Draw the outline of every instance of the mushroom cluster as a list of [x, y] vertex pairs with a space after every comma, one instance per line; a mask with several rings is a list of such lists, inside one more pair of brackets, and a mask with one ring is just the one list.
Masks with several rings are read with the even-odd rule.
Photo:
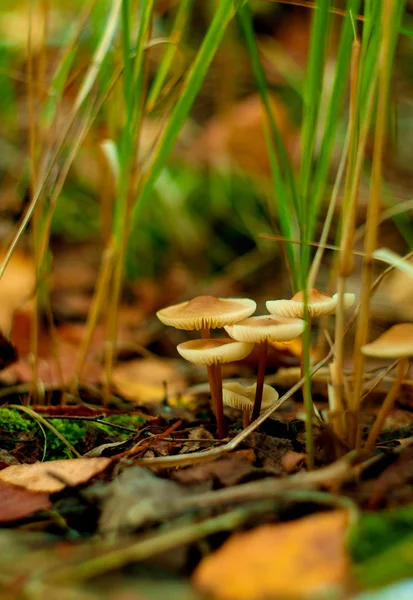
[[[314, 289], [307, 292], [307, 310], [302, 291], [289, 300], [268, 301], [266, 305], [270, 314], [258, 316], [250, 316], [257, 310], [255, 300], [232, 298], [216, 298], [212, 296], [202, 296], [159, 310], [157, 315], [161, 322], [179, 329], [200, 331], [202, 338], [184, 342], [178, 345], [177, 349], [181, 356], [192, 363], [203, 365], [207, 367], [212, 402], [217, 424], [219, 438], [225, 437], [227, 430], [223, 413], [224, 403], [244, 411], [244, 426], [258, 417], [262, 409], [271, 406], [278, 398], [277, 392], [263, 383], [267, 360], [268, 344], [291, 341], [301, 335], [309, 323], [311, 318], [333, 313], [337, 304], [338, 296], [328, 297]], [[229, 383], [222, 386], [221, 364], [240, 360], [248, 356], [257, 344], [259, 351], [257, 381], [254, 386], [242, 386], [238, 383]], [[210, 338], [210, 329], [224, 328], [230, 337]], [[347, 308], [354, 302], [354, 294], [345, 294], [344, 303]], [[302, 318], [307, 314], [307, 322]]]

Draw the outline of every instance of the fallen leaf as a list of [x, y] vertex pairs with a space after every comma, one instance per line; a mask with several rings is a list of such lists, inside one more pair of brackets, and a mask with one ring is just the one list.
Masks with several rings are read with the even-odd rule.
[[297, 452], [291, 450], [284, 455], [281, 460], [282, 465], [286, 472], [290, 474], [290, 473], [295, 472], [301, 467], [305, 464], [306, 458], [306, 454]]
[[208, 481], [215, 481], [219, 482], [221, 486], [228, 486], [235, 485], [241, 481], [247, 476], [260, 471], [252, 465], [255, 458], [255, 453], [251, 448], [234, 453], [228, 457], [217, 459], [213, 461], [201, 463], [192, 467], [185, 468], [172, 473], [172, 478], [183, 484], [189, 484], [202, 483]]
[[45, 493], [34, 492], [11, 484], [0, 481], [0, 523], [6, 523], [27, 517], [40, 510], [44, 510], [50, 508], [49, 494]]
[[53, 493], [61, 491], [68, 485], [75, 486], [86, 482], [106, 469], [111, 463], [111, 458], [99, 457], [97, 458], [85, 458], [61, 460], [40, 463], [17, 465], [12, 465], [0, 471], [0, 481], [11, 483], [36, 492]]
[[203, 592], [212, 595], [220, 600], [260, 600], [269, 599], [296, 600], [323, 597], [328, 594], [343, 593], [348, 575], [348, 557], [345, 550], [347, 517], [347, 513], [342, 510], [313, 515], [294, 521], [273, 525], [265, 525], [248, 532], [233, 535], [219, 550], [203, 559], [196, 570], [193, 579], [195, 586]]
[[212, 434], [202, 425], [192, 428], [188, 435], [188, 442], [183, 445], [179, 452], [180, 454], [184, 454], [192, 451], [196, 451], [204, 447], [208, 448], [212, 447], [210, 442], [214, 439]]
[[104, 486], [96, 485], [86, 491], [89, 498], [101, 500], [102, 510], [99, 522], [100, 530], [113, 533], [135, 530], [141, 526], [160, 521], [168, 511], [170, 502], [175, 502], [190, 494], [185, 488], [174, 482], [157, 477], [147, 470], [140, 467], [131, 467], [124, 470], [114, 481]]
[[186, 385], [185, 379], [174, 366], [174, 361], [163, 360], [156, 358], [146, 358], [129, 361], [122, 363], [115, 367], [112, 378], [115, 389], [122, 397], [128, 400], [140, 403], [145, 402], [160, 402], [164, 399], [166, 390], [168, 395], [168, 403], [175, 404], [179, 401], [186, 404], [193, 399], [189, 396], [179, 396]]
[[285, 454], [293, 450], [293, 445], [291, 440], [278, 437], [255, 431], [249, 437], [248, 443], [254, 449], [256, 456], [261, 462], [263, 468], [270, 469], [275, 473], [280, 475], [285, 474], [284, 471], [282, 460]]

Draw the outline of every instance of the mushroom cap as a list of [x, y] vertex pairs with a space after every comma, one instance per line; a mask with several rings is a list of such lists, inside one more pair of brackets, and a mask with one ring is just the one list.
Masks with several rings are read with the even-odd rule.
[[[304, 294], [301, 290], [293, 296], [289, 301], [285, 299], [266, 302], [266, 308], [272, 314], [287, 317], [303, 318], [304, 314]], [[339, 295], [335, 294], [331, 297], [323, 294], [313, 287], [308, 292], [308, 313], [310, 317], [316, 317], [331, 314], [335, 311], [338, 301]], [[344, 293], [344, 309], [348, 308], [355, 302], [355, 295], [350, 293]]]
[[[250, 386], [245, 386], [236, 381], [232, 382], [223, 383], [223, 404], [242, 411], [252, 410], [255, 398], [256, 390], [256, 383]], [[266, 410], [276, 402], [279, 396], [278, 392], [270, 386], [264, 383], [263, 390], [263, 394], [262, 398], [261, 411]]]
[[304, 331], [306, 324], [302, 319], [294, 319], [268, 315], [251, 317], [230, 326], [224, 326], [227, 333], [234, 339], [240, 341], [259, 343], [265, 341], [287, 341], [296, 338]]
[[194, 299], [170, 306], [160, 310], [156, 313], [161, 322], [179, 329], [188, 330], [200, 330], [204, 328], [220, 328], [226, 325], [230, 325], [251, 315], [256, 310], [256, 304], [254, 300], [241, 298], [218, 298], [211, 296], [199, 296]]
[[391, 327], [371, 343], [362, 346], [361, 351], [366, 356], [377, 358], [388, 358], [390, 359], [405, 358], [413, 356], [413, 323], [401, 323]]
[[177, 350], [181, 356], [190, 362], [197, 364], [210, 366], [214, 364], [227, 363], [243, 359], [251, 352], [254, 346], [252, 343], [241, 342], [226, 338], [216, 338], [212, 339], [200, 339], [187, 341], [182, 343], [177, 346]]

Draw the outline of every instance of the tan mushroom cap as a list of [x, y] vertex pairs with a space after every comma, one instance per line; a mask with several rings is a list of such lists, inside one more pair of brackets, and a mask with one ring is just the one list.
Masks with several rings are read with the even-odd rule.
[[256, 307], [255, 301], [251, 299], [223, 298], [218, 298], [211, 296], [200, 296], [188, 301], [167, 307], [157, 312], [157, 317], [166, 325], [172, 326], [178, 329], [189, 330], [200, 330], [204, 328], [221, 328], [225, 325], [230, 325], [251, 315], [255, 311]]
[[270, 315], [250, 317], [230, 326], [224, 328], [233, 339], [244, 342], [251, 342], [258, 343], [266, 341], [286, 341], [294, 339], [303, 333], [306, 325], [305, 320], [286, 318]]
[[390, 359], [405, 358], [413, 356], [413, 323], [402, 323], [393, 326], [372, 342], [363, 346], [361, 350], [364, 355], [375, 358], [388, 358]]
[[[243, 411], [248, 410], [252, 410], [256, 392], [256, 384], [249, 386], [245, 386], [237, 382], [228, 382], [223, 384], [223, 399], [224, 405]], [[266, 410], [276, 402], [279, 396], [278, 392], [272, 387], [264, 383], [263, 390], [263, 394], [261, 407], [261, 411]]]
[[177, 349], [180, 355], [187, 360], [195, 364], [210, 366], [214, 364], [227, 363], [240, 360], [246, 357], [253, 350], [253, 343], [239, 342], [226, 338], [215, 338], [213, 339], [200, 339], [184, 342], [178, 345]]
[[[285, 299], [266, 302], [266, 308], [272, 314], [287, 317], [303, 318], [304, 314], [304, 294], [301, 290], [293, 296], [290, 300]], [[335, 312], [338, 301], [339, 295], [335, 293], [332, 297], [323, 294], [313, 287], [308, 292], [308, 313], [310, 317], [319, 317], [325, 315], [331, 314]], [[355, 295], [350, 293], [344, 293], [344, 309], [350, 308], [355, 300]]]

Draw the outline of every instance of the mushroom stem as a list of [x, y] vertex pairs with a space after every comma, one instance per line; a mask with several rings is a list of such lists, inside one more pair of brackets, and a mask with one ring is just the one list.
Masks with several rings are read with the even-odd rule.
[[243, 411], [243, 429], [245, 429], [249, 426], [250, 422], [250, 410], [247, 409]]
[[[222, 379], [220, 365], [207, 366], [208, 379], [210, 388], [213, 409], [217, 423], [218, 435], [220, 438], [224, 438], [227, 434], [224, 420], [223, 412], [222, 389]], [[210, 339], [210, 328], [201, 328], [201, 339]]]
[[251, 418], [251, 422], [257, 419], [260, 414], [261, 410], [262, 397], [263, 393], [264, 379], [267, 360], [268, 343], [267, 339], [259, 344], [259, 351], [258, 368], [256, 390], [255, 398]]
[[365, 444], [365, 448], [368, 452], [372, 451], [386, 419], [393, 406], [401, 387], [402, 382], [408, 370], [408, 358], [403, 358], [398, 361], [396, 369], [396, 375], [391, 387], [381, 407]]
[[222, 387], [222, 377], [221, 366], [218, 362], [217, 364], [213, 365], [214, 378], [215, 382], [215, 406], [216, 416], [218, 431], [218, 436], [223, 439], [228, 434], [226, 424], [224, 420], [223, 404]]

